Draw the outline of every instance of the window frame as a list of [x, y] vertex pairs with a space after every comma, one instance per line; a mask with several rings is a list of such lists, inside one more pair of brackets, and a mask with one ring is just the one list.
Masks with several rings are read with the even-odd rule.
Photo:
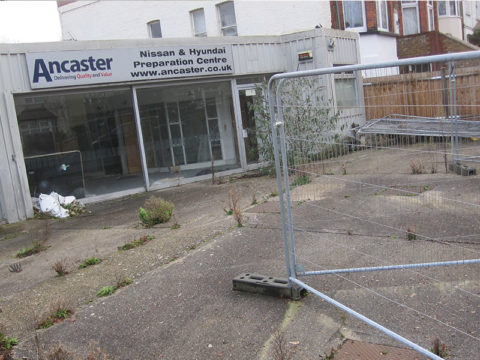
[[[380, 30], [384, 31], [389, 32], [389, 28], [388, 9], [388, 4], [387, 0], [377, 0], [376, 2], [377, 16], [377, 29]], [[381, 27], [383, 13], [381, 9], [382, 9], [382, 4], [386, 5], [385, 6], [385, 11], [386, 27]]]
[[430, 31], [434, 31], [435, 29], [434, 11], [434, 7], [433, 0], [428, 0], [427, 3], [427, 11], [428, 29]]
[[[419, 11], [418, 0], [403, 0], [401, 1], [402, 13], [402, 14], [403, 35], [410, 35], [417, 34], [421, 32], [420, 23], [420, 16]], [[404, 9], [406, 9], [407, 8], [415, 8], [416, 12], [417, 24], [417, 28], [416, 32], [411, 33], [407, 34], [405, 32], [405, 24], [404, 22], [405, 18]]]
[[[217, 14], [218, 18], [219, 30], [221, 36], [238, 36], [238, 28], [237, 24], [235, 8], [234, 1], [223, 1], [223, 2], [216, 4]], [[223, 26], [222, 23], [222, 12], [221, 8], [230, 3], [231, 3], [233, 10], [233, 16], [235, 20], [235, 23], [230, 25]], [[227, 29], [235, 29], [235, 34], [231, 35], [225, 35], [225, 30], [229, 30]]]
[[[438, 16], [441, 17], [460, 17], [460, 12], [459, 1], [457, 0], [439, 0], [437, 5], [438, 11]], [[445, 14], [440, 14], [440, 5], [442, 2], [445, 6]], [[450, 8], [451, 3], [453, 3], [455, 7], [455, 10], [453, 15], [451, 12], [451, 6]]]
[[[346, 30], [360, 32], [366, 32], [367, 30], [367, 23], [365, 7], [365, 2], [366, 1], [363, 0], [359, 1], [342, 1], [342, 8], [344, 24], [344, 29]], [[346, 20], [345, 7], [344, 7], [347, 2], [355, 3], [359, 3], [361, 4], [363, 25], [359, 27], [347, 27]]]
[[[163, 38], [163, 34], [160, 20], [159, 19], [155, 19], [148, 22], [147, 25], [149, 36], [151, 38]], [[157, 24], [158, 22], [160, 32], [160, 36], [153, 36], [152, 27], [152, 25]]]
[[[204, 8], [196, 8], [198, 9], [191, 10], [190, 13], [192, 28], [192, 30], [194, 37], [207, 37], [208, 35], [207, 29], [205, 16], [205, 12]], [[205, 28], [205, 32], [197, 32], [197, 30], [195, 20], [195, 14], [201, 12], [203, 16], [203, 20]]]

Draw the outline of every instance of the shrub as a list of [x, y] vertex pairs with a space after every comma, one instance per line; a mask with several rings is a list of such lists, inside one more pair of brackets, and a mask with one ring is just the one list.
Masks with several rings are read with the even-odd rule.
[[164, 223], [169, 221], [172, 215], [174, 209], [174, 205], [170, 202], [158, 197], [152, 196], [144, 203], [144, 207], [139, 208], [139, 217], [141, 221], [145, 226], [150, 227], [160, 223]]

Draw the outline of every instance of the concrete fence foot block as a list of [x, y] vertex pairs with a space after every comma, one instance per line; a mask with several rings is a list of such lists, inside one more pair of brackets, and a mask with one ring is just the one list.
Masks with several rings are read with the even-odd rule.
[[449, 170], [459, 175], [466, 176], [471, 176], [476, 175], [476, 169], [466, 165], [456, 162], [454, 163], [450, 163], [449, 166]]
[[252, 273], [245, 273], [235, 277], [233, 280], [233, 290], [242, 291], [277, 297], [295, 300], [300, 300], [305, 290], [296, 284], [289, 284], [288, 279], [261, 275]]

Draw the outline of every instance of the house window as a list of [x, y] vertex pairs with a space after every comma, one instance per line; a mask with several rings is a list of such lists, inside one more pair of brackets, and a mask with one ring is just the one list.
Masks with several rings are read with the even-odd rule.
[[342, 1], [344, 18], [345, 25], [345, 29], [348, 29], [358, 31], [366, 31], [365, 9], [363, 1]]
[[405, 36], [406, 35], [415, 34], [420, 32], [418, 10], [418, 5], [417, 1], [407, 0], [408, 1], [403, 0], [402, 3], [403, 32]]
[[202, 7], [201, 9], [193, 10], [191, 13], [192, 24], [193, 28], [193, 32], [195, 37], [206, 37], [207, 35], [205, 17], [204, 9]]
[[237, 31], [237, 27], [235, 13], [234, 5], [233, 0], [229, 2], [225, 2], [217, 5], [220, 23], [221, 32], [223, 36], [236, 36], [238, 35]]
[[389, 31], [388, 23], [387, 6], [387, 1], [385, 0], [380, 0], [376, 2], [377, 10], [377, 17], [378, 29], [380, 30]]
[[151, 38], [161, 38], [162, 36], [160, 21], [159, 20], [155, 20], [148, 23], [149, 34]]
[[458, 6], [458, 2], [456, 1], [438, 1], [438, 10], [439, 16], [457, 16], [459, 15]]
[[435, 30], [434, 21], [434, 15], [433, 4], [433, 0], [429, 0], [427, 4], [428, 20], [428, 30], [431, 31]]

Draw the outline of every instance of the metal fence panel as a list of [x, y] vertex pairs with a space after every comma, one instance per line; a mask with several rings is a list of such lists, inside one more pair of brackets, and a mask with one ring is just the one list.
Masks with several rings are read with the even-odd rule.
[[[281, 207], [287, 273], [291, 281], [305, 286], [314, 293], [432, 359], [441, 359], [427, 350], [436, 337], [448, 347], [449, 356], [464, 359], [475, 359], [480, 351], [480, 220], [480, 184], [477, 173], [480, 169], [480, 106], [477, 101], [480, 94], [480, 51], [404, 60], [380, 64], [348, 66], [276, 75], [271, 79], [269, 96], [279, 198]], [[335, 89], [331, 94], [321, 89]]]

